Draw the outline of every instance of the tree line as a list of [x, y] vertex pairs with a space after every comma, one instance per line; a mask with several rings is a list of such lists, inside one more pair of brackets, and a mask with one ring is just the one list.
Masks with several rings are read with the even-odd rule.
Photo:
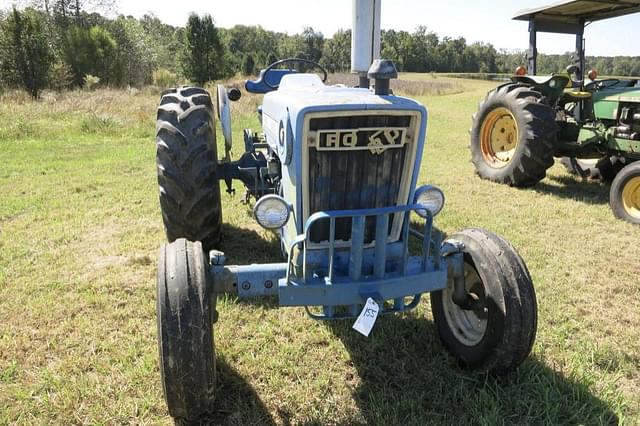
[[[299, 57], [318, 62], [331, 72], [348, 72], [350, 68], [351, 30], [339, 30], [330, 38], [308, 26], [299, 34], [291, 35], [267, 30], [259, 26], [237, 25], [228, 29], [216, 27], [212, 16], [191, 14], [185, 27], [172, 27], [151, 14], [138, 18], [122, 15], [112, 18], [105, 17], [115, 9], [115, 0], [32, 0], [25, 9], [0, 10], [0, 87], [23, 87], [35, 97], [45, 88], [61, 90], [77, 87], [91, 87], [97, 84], [116, 87], [155, 85], [168, 86], [181, 81], [191, 81], [198, 84], [239, 74], [254, 75], [261, 69], [280, 58]], [[463, 38], [442, 37], [421, 25], [413, 31], [382, 30], [381, 56], [394, 60], [399, 71], [412, 72], [491, 73], [509, 73], [526, 62], [524, 51], [497, 50], [490, 44], [478, 42], [469, 43]], [[640, 75], [640, 57], [587, 57], [587, 66], [596, 68], [601, 75]], [[539, 73], [561, 72], [574, 61], [570, 53], [562, 55], [539, 55]]]

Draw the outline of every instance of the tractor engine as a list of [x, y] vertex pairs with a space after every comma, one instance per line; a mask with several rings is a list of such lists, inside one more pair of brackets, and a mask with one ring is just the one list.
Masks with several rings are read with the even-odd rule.
[[621, 139], [634, 140], [640, 140], [640, 104], [634, 103], [621, 103], [618, 125], [614, 131], [614, 136]]

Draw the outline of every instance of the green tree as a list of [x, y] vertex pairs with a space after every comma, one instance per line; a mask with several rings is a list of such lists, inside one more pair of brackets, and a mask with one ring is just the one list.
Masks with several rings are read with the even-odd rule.
[[46, 36], [44, 18], [36, 11], [30, 8], [20, 13], [15, 7], [3, 23], [0, 32], [0, 62], [2, 79], [10, 84], [15, 84], [23, 87], [30, 93], [33, 98], [38, 98], [41, 91], [47, 84], [48, 76], [53, 61], [53, 57]]
[[86, 74], [96, 75], [103, 83], [108, 84], [112, 81], [112, 65], [115, 58], [116, 49], [117, 45], [110, 33], [105, 29], [101, 27], [93, 27], [87, 30], [77, 26], [73, 26], [65, 33], [64, 53], [65, 59], [72, 71], [73, 75], [74, 84], [78, 86], [83, 86]]
[[259, 26], [251, 26], [238, 25], [226, 30], [219, 29], [221, 39], [226, 48], [229, 53], [228, 57], [227, 66], [232, 73], [244, 72], [244, 63], [246, 56], [250, 54], [254, 61], [254, 70], [257, 68], [264, 68], [273, 61], [269, 62], [270, 56], [275, 56], [279, 40], [279, 35], [273, 32], [266, 30]]
[[[166, 44], [165, 48], [169, 48], [171, 38], [155, 40], [148, 30], [136, 18], [120, 16], [116, 20], [111, 22], [109, 26], [110, 31], [117, 45], [114, 58], [112, 79], [114, 84], [118, 86], [140, 86], [151, 83], [153, 71], [159, 67], [171, 70], [175, 69], [175, 59], [157, 44]], [[172, 48], [177, 49], [175, 44]]]
[[339, 29], [334, 35], [333, 37], [325, 41], [323, 46], [322, 55], [320, 63], [324, 66], [331, 72], [346, 72], [350, 70], [351, 40], [351, 30], [346, 30]]
[[255, 62], [252, 55], [248, 54], [244, 56], [244, 58], [242, 68], [243, 74], [246, 75], [252, 75], [254, 72], [255, 66]]
[[314, 61], [319, 62], [322, 55], [323, 48], [324, 42], [324, 37], [321, 32], [317, 32], [311, 27], [305, 27], [303, 31], [302, 36], [303, 58]]
[[201, 86], [210, 81], [221, 78], [225, 76], [225, 50], [211, 16], [207, 14], [201, 17], [192, 12], [189, 17], [185, 31], [185, 47], [182, 59], [182, 65], [185, 76]]

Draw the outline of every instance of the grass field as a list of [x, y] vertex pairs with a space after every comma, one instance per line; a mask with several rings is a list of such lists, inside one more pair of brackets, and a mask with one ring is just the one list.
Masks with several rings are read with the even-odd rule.
[[[519, 190], [482, 181], [474, 175], [467, 147], [471, 113], [493, 83], [419, 75], [402, 75], [424, 89], [403, 82], [429, 109], [428, 141], [420, 179], [443, 188], [448, 204], [435, 222], [447, 234], [471, 225], [487, 228], [507, 237], [525, 258], [536, 285], [539, 307], [539, 329], [533, 353], [517, 373], [499, 380], [461, 370], [439, 343], [427, 300], [404, 316], [380, 318], [368, 340], [353, 331], [350, 323], [318, 323], [306, 317], [303, 309], [277, 309], [274, 300], [250, 302], [227, 298], [220, 301], [216, 337], [218, 369], [217, 422], [230, 425], [295, 424], [383, 425], [408, 424], [640, 424], [640, 229], [614, 219], [608, 208], [608, 187], [595, 183], [581, 182], [556, 165], [534, 189]], [[6, 93], [0, 100], [0, 424], [169, 424], [159, 380], [155, 322], [155, 265], [158, 247], [165, 240], [157, 200], [154, 135], [157, 91], [99, 91], [47, 95], [37, 104], [20, 94]], [[223, 192], [225, 251], [230, 263], [280, 262], [278, 241], [252, 221], [250, 207]], [[239, 131], [249, 125], [258, 127], [253, 112], [260, 98], [246, 95], [234, 108], [237, 152], [242, 144]]]

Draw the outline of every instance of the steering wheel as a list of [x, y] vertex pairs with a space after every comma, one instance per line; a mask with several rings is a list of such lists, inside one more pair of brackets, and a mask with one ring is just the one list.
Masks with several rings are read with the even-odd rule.
[[274, 85], [270, 84], [267, 75], [271, 70], [280, 65], [284, 63], [304, 63], [312, 65], [320, 69], [323, 73], [322, 82], [326, 82], [328, 74], [325, 68], [318, 63], [314, 61], [301, 58], [287, 58], [275, 62], [269, 65], [263, 72], [263, 80], [266, 86], [272, 89], [276, 89], [279, 87], [279, 83]]
[[606, 79], [599, 81], [596, 82], [595, 85], [596, 90], [600, 90], [606, 88], [617, 85], [620, 81], [619, 79], [611, 78], [610, 79]]

